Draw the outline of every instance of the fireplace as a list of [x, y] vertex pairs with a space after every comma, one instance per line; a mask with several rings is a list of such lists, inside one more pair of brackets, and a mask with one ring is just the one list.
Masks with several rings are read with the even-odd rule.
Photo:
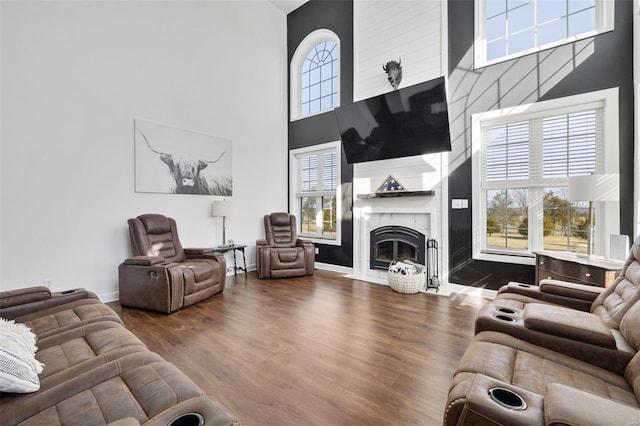
[[370, 231], [370, 248], [369, 246], [370, 257], [369, 268], [375, 270], [387, 270], [391, 262], [398, 261], [410, 260], [424, 265], [425, 253], [425, 235], [411, 228], [403, 226], [382, 226]]

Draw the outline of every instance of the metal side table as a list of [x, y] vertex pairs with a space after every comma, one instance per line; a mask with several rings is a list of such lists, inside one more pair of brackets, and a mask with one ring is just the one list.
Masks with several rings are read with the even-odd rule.
[[[225, 246], [221, 246], [213, 248], [213, 252], [225, 254], [227, 252], [232, 251], [233, 255], [233, 261], [234, 275], [237, 275], [237, 271], [240, 270], [246, 274], [247, 272], [245, 251], [246, 245], [239, 245], [235, 244], [233, 245]], [[237, 266], [237, 262], [236, 253], [237, 251], [242, 253], [244, 267]]]

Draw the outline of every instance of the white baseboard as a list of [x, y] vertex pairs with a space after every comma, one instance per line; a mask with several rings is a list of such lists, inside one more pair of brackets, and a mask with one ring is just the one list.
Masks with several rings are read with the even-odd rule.
[[317, 269], [325, 270], [330, 271], [347, 274], [351, 274], [353, 270], [352, 269], [351, 267], [346, 267], [338, 265], [328, 264], [319, 262], [315, 262], [314, 266]]
[[103, 294], [98, 295], [100, 301], [104, 303], [114, 302], [119, 300], [119, 292], [117, 291], [115, 292], [114, 292]]

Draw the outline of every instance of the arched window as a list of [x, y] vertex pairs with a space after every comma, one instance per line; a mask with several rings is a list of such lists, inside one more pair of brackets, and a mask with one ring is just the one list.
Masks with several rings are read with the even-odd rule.
[[291, 66], [291, 119], [296, 119], [333, 109], [339, 105], [339, 40], [335, 33], [328, 30], [317, 30], [308, 35], [299, 45], [292, 59]]

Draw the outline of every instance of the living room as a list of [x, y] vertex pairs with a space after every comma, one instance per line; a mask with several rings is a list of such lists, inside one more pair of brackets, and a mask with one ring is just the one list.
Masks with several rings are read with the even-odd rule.
[[[430, 213], [430, 232], [439, 241], [439, 297], [463, 293], [489, 297], [509, 281], [534, 282], [534, 259], [489, 252], [483, 239], [483, 216], [473, 209], [483, 204], [475, 158], [478, 134], [473, 126], [497, 123], [490, 113], [506, 115], [539, 103], [549, 109], [568, 107], [553, 102], [616, 104], [604, 113], [603, 173], [618, 174], [620, 201], [596, 207], [596, 255], [610, 256], [609, 234], [639, 236], [637, 171], [639, 56], [637, 47], [640, 4], [631, 0], [612, 1], [613, 12], [601, 18], [603, 29], [547, 48], [494, 61], [478, 58], [476, 6], [485, 2], [461, 1], [333, 2], [312, 0], [297, 7], [285, 1], [43, 2], [4, 1], [0, 4], [2, 65], [0, 280], [3, 291], [45, 284], [55, 291], [83, 287], [97, 294], [103, 302], [118, 301], [118, 264], [131, 255], [127, 219], [146, 213], [160, 213], [176, 219], [184, 246], [213, 247], [232, 240], [246, 246], [246, 262], [251, 275], [256, 267], [256, 240], [264, 238], [263, 215], [278, 211], [297, 212], [291, 160], [295, 154], [331, 142], [340, 149], [340, 137], [333, 109], [303, 118], [292, 112], [290, 67], [300, 43], [315, 30], [330, 30], [340, 41], [339, 107], [392, 91], [382, 66], [399, 59], [404, 73], [400, 89], [441, 77], [445, 77], [452, 151], [420, 157], [351, 164], [340, 154], [336, 235], [316, 238], [316, 268], [367, 280], [370, 273], [354, 271], [366, 261], [363, 219], [373, 204], [385, 210], [388, 200], [362, 200], [358, 195], [375, 192], [392, 175], [411, 191], [435, 190], [434, 196], [414, 200]], [[232, 197], [147, 193], [136, 188], [135, 122], [148, 122], [231, 141]], [[223, 234], [222, 218], [212, 216], [212, 204], [223, 197], [228, 205]], [[541, 236], [527, 240], [534, 251], [544, 248]], [[528, 229], [536, 229], [532, 214]], [[402, 212], [418, 209], [411, 203]]]

